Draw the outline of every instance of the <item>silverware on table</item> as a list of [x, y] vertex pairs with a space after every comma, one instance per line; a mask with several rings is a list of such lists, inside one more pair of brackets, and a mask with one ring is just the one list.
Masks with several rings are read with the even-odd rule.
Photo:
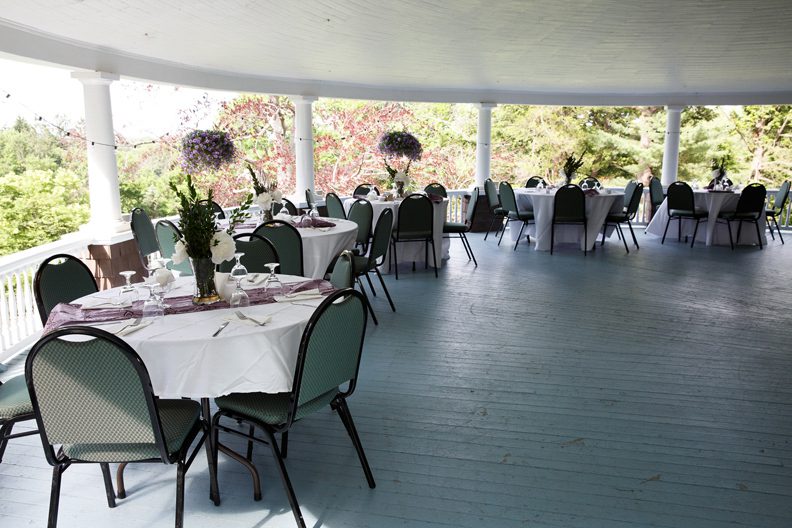
[[248, 320], [254, 323], [259, 326], [263, 326], [267, 324], [267, 322], [261, 322], [244, 314], [240, 311], [238, 309], [235, 313], [235, 314], [239, 319], [244, 320]]
[[227, 321], [223, 323], [222, 323], [215, 333], [211, 335], [213, 336], [211, 337], [215, 337], [218, 335], [228, 326], [229, 322]]
[[119, 335], [126, 330], [133, 327], [140, 325], [143, 319], [142, 317], [138, 317], [131, 323], [124, 326], [120, 329], [115, 332], [116, 335]]

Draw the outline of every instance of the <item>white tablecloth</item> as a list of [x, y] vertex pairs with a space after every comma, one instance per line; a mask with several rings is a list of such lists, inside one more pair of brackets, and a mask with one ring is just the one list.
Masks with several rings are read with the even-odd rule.
[[[705, 190], [694, 191], [694, 202], [696, 208], [708, 211], [707, 221], [701, 221], [696, 241], [704, 243], [708, 246], [717, 245], [729, 245], [729, 239], [728, 228], [725, 221], [716, 222], [719, 212], [735, 211], [740, 193], [718, 192], [709, 192]], [[654, 236], [662, 237], [668, 220], [668, 211], [667, 200], [664, 200], [645, 231]], [[758, 243], [755, 225], [743, 222], [739, 244], [754, 245]], [[682, 236], [692, 236], [695, 228], [696, 220], [683, 220], [682, 225]], [[759, 221], [759, 228], [762, 244], [766, 244], [765, 228], [766, 222], [765, 215], [763, 211]], [[667, 238], [677, 239], [678, 234], [677, 220], [673, 220], [668, 229]], [[739, 222], [731, 222], [733, 241], [737, 244], [737, 231]]]
[[[617, 213], [623, 210], [624, 193], [610, 193], [586, 197], [587, 240], [584, 240], [584, 228], [579, 225], [557, 225], [555, 229], [555, 243], [577, 243], [583, 249], [591, 250], [609, 212]], [[518, 188], [514, 190], [519, 211], [533, 209], [535, 222], [527, 225], [523, 235], [529, 234], [536, 240], [535, 251], [549, 251], [551, 244], [551, 234], [555, 195], [552, 191], [548, 193], [531, 189]], [[510, 222], [512, 242], [516, 242], [521, 226], [519, 221]]]
[[[138, 353], [147, 367], [155, 394], [164, 398], [195, 398], [216, 397], [234, 392], [288, 392], [291, 388], [300, 340], [305, 327], [315, 308], [306, 304], [319, 305], [320, 300], [303, 301], [306, 305], [290, 303], [263, 304], [244, 309], [246, 314], [254, 318], [271, 315], [272, 321], [261, 328], [235, 319], [231, 308], [165, 316], [153, 323], [122, 338]], [[191, 277], [177, 279], [177, 287], [167, 297], [190, 295], [195, 287]], [[101, 291], [89, 297], [113, 298], [119, 289]], [[210, 337], [227, 318], [233, 321], [216, 337]], [[307, 280], [302, 277], [279, 275], [284, 283]]]
[[[440, 203], [433, 203], [433, 237], [438, 268], [442, 266], [442, 262], [449, 258], [450, 239], [443, 238], [443, 226], [447, 215], [448, 199]], [[398, 243], [397, 254], [400, 262], [424, 262], [425, 250], [423, 242], [411, 242], [407, 243]], [[382, 201], [376, 200], [371, 202], [373, 211], [372, 228], [372, 233], [381, 212], [387, 208], [392, 210], [394, 214], [393, 230], [395, 231], [398, 220], [398, 214], [401, 201]], [[355, 200], [354, 198], [348, 198], [343, 203], [347, 215]], [[379, 269], [383, 273], [389, 273], [393, 271], [387, 268], [389, 254], [385, 255], [384, 265]], [[433, 266], [433, 261], [430, 253], [428, 266]]]
[[[344, 250], [353, 248], [356, 240], [357, 224], [350, 221], [339, 219], [325, 219], [337, 225], [327, 230], [310, 228], [297, 228], [302, 238], [304, 273], [306, 277], [315, 278], [323, 278], [328, 267], [334, 258]], [[247, 233], [252, 232], [254, 228], [238, 228], [238, 233]]]

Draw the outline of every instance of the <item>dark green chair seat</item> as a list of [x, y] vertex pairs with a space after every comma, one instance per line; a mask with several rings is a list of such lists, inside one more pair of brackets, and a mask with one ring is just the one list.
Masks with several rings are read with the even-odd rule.
[[741, 219], [748, 220], [756, 220], [761, 216], [761, 212], [741, 212], [734, 211], [730, 212], [723, 212], [719, 213], [718, 218], [730, 220], [737, 220]]
[[353, 270], [355, 274], [366, 273], [369, 269], [370, 260], [368, 256], [353, 255]]
[[[215, 399], [218, 409], [228, 412], [245, 415], [263, 423], [275, 426], [286, 423], [288, 415], [291, 393], [268, 394], [258, 393], [235, 393]], [[299, 406], [294, 417], [296, 421], [317, 411], [330, 404], [338, 392], [337, 387]]]
[[669, 216], [676, 217], [683, 216], [681, 217], [700, 218], [709, 216], [707, 211], [700, 210], [680, 209], [669, 209]]
[[[527, 224], [534, 221], [534, 216], [533, 211], [528, 210], [524, 211], [519, 211], [516, 201], [515, 195], [511, 184], [507, 182], [501, 182], [499, 186], [499, 199], [502, 207], [506, 215], [506, 222], [502, 229], [498, 244], [500, 244], [505, 233], [505, 229], [511, 221], [520, 221], [522, 224], [513, 249], [515, 251]], [[528, 244], [530, 244], [530, 235], [527, 235]]]
[[458, 222], [445, 222], [443, 227], [444, 233], [465, 233], [468, 228], [467, 224]]
[[719, 213], [717, 220], [722, 220], [727, 224], [731, 249], [734, 250], [734, 241], [732, 237], [731, 222], [735, 220], [739, 222], [736, 242], [739, 243], [743, 221], [754, 223], [757, 235], [757, 239], [760, 249], [763, 249], [759, 225], [759, 220], [765, 210], [766, 200], [766, 188], [762, 185], [758, 183], [752, 183], [744, 188], [740, 195], [735, 211]]
[[[679, 181], [675, 181], [668, 186], [666, 199], [668, 211], [668, 217], [661, 242], [663, 245], [671, 221], [675, 219], [678, 223], [678, 241], [681, 241], [682, 224], [682, 220], [687, 218], [696, 221], [695, 227], [691, 242], [691, 247], [694, 246], [699, 225], [702, 219], [708, 220], [708, 213], [695, 208], [694, 197], [693, 191], [687, 183]], [[650, 195], [653, 193], [650, 187]], [[687, 242], [687, 235], [685, 239]]]
[[508, 218], [512, 220], [519, 220], [525, 222], [529, 222], [535, 220], [533, 211], [520, 211], [516, 213], [512, 212], [508, 213]]
[[16, 418], [23, 415], [28, 415], [32, 418], [33, 409], [25, 381], [24, 376], [16, 376], [0, 386], [0, 421], [4, 421]]
[[503, 216], [505, 216], [507, 213], [502, 207], [498, 206], [493, 210], [493, 214]]

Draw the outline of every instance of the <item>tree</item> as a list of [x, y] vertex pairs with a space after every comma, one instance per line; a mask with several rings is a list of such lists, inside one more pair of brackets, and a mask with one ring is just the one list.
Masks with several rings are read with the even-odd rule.
[[747, 151], [747, 156], [743, 159], [750, 165], [750, 179], [761, 182], [767, 185], [776, 184], [787, 178], [792, 165], [792, 104], [777, 106], [747, 106], [732, 111], [729, 115], [733, 128]]

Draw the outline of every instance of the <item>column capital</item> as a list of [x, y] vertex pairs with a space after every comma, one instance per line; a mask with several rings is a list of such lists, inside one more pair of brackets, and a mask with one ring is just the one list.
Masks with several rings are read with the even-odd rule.
[[291, 96], [291, 98], [296, 105], [298, 103], [303, 104], [311, 104], [319, 99], [317, 96], [303, 95], [297, 96]]
[[86, 85], [109, 85], [114, 81], [120, 80], [120, 75], [106, 72], [94, 71], [75, 71], [71, 73], [71, 77], [78, 80]]
[[686, 106], [684, 105], [666, 105], [665, 107], [666, 111], [671, 112], [680, 112], [686, 108]]
[[491, 109], [497, 107], [497, 103], [485, 102], [478, 102], [480, 103], [475, 103], [475, 106], [480, 109]]

